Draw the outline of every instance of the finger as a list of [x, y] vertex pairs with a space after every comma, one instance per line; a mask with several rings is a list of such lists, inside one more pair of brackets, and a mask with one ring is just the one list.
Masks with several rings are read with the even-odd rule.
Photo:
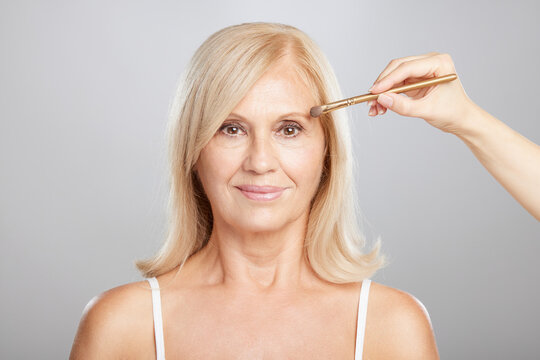
[[[383, 106], [401, 115], [407, 116], [422, 117], [424, 116], [424, 113], [421, 99], [416, 100], [403, 95], [388, 92], [383, 94], [379, 95], [377, 102]], [[386, 96], [391, 98], [390, 102], [387, 101]]]
[[377, 113], [378, 115], [382, 115], [383, 113], [383, 107], [382, 105], [378, 103], [377, 106]]
[[382, 71], [374, 82], [375, 83], [392, 71], [404, 62], [411, 61], [409, 60], [414, 60], [426, 57], [423, 55], [419, 55], [421, 56], [411, 56], [400, 58], [394, 59], [390, 61], [383, 71]]
[[399, 66], [401, 63], [412, 60], [420, 59], [432, 56], [439, 54], [440, 53], [435, 52], [431, 52], [425, 54], [405, 57], [391, 60], [384, 70], [383, 70], [377, 78], [374, 83], [375, 83]]
[[430, 77], [437, 74], [441, 64], [440, 58], [436, 57], [429, 57], [427, 58], [413, 60], [402, 63], [391, 72], [374, 84], [371, 89], [371, 93], [378, 93], [383, 92], [394, 87], [398, 84], [402, 83], [409, 78], [421, 78]]

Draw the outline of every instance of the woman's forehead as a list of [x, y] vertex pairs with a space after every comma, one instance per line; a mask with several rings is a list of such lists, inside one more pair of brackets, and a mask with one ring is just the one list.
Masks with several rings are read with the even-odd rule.
[[310, 90], [299, 77], [293, 65], [287, 64], [278, 64], [269, 69], [249, 90], [245, 97], [240, 101], [232, 112], [244, 116], [243, 114], [258, 114], [270, 112], [284, 114], [295, 113], [309, 116], [309, 111], [311, 107], [316, 105], [315, 100]]

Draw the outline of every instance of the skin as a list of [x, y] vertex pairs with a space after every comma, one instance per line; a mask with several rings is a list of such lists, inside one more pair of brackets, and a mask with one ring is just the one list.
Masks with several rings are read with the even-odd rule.
[[[157, 278], [161, 286], [166, 358], [199, 359], [353, 359], [356, 339], [356, 320], [361, 283], [333, 284], [318, 278], [302, 255], [310, 202], [318, 187], [324, 157], [325, 139], [319, 119], [309, 117], [309, 109], [316, 104], [308, 90], [295, 74], [291, 57], [286, 57], [265, 73], [236, 107], [201, 153], [195, 169], [210, 201], [214, 218], [214, 226], [208, 245], [189, 259], [178, 274], [175, 269]], [[145, 282], [137, 282], [111, 289], [92, 300], [84, 311], [70, 359], [151, 358], [155, 357], [151, 297]], [[369, 299], [364, 346], [364, 359], [438, 359], [434, 335], [426, 309], [416, 298], [405, 292], [372, 282]], [[272, 185], [286, 188], [278, 199], [266, 202], [250, 200], [237, 187], [243, 184]]]
[[[393, 105], [384, 104], [380, 96], [376, 103], [370, 102], [369, 116], [384, 114], [388, 108], [401, 115], [422, 118], [431, 125], [445, 132], [455, 135], [466, 144], [484, 167], [533, 217], [540, 221], [540, 158], [540, 146], [532, 142], [475, 104], [466, 94], [458, 78], [452, 82], [408, 92], [403, 96], [397, 94], [385, 93], [393, 99]], [[371, 91], [374, 94], [380, 94], [390, 89], [409, 83], [420, 81], [431, 77], [457, 73], [450, 55], [433, 52], [428, 54], [406, 57], [392, 60], [377, 78]]]

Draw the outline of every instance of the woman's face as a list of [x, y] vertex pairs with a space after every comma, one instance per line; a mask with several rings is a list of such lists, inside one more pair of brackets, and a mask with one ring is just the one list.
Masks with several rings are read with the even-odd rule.
[[284, 58], [270, 69], [257, 81], [224, 122], [211, 140], [202, 151], [196, 165], [196, 170], [211, 204], [215, 224], [228, 225], [238, 230], [253, 232], [275, 231], [294, 221], [307, 219], [310, 203], [318, 187], [322, 171], [325, 145], [324, 133], [319, 118], [310, 118], [309, 111], [312, 106], [318, 105], [308, 89], [297, 76], [288, 58]]

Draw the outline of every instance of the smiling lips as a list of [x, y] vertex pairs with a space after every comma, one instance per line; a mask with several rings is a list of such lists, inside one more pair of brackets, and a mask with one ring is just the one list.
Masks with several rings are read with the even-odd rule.
[[276, 199], [281, 196], [281, 195], [286, 188], [270, 186], [241, 185], [236, 187], [241, 191], [243, 195], [252, 200], [261, 201], [270, 201]]

